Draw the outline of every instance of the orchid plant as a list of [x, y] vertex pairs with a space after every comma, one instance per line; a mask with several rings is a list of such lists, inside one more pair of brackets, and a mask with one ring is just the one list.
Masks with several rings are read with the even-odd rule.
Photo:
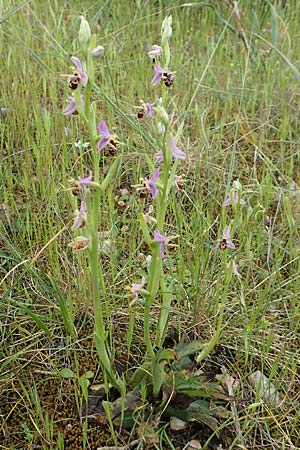
[[125, 384], [113, 368], [112, 353], [107, 336], [105, 321], [105, 315], [101, 299], [106, 299], [106, 285], [99, 255], [99, 207], [102, 197], [119, 167], [119, 157], [116, 158], [105, 177], [100, 178], [99, 163], [101, 151], [114, 140], [104, 119], [96, 126], [96, 105], [90, 101], [94, 80], [94, 59], [103, 56], [105, 49], [101, 46], [96, 46], [96, 36], [92, 36], [89, 25], [85, 18], [81, 16], [81, 23], [79, 33], [79, 40], [82, 60], [74, 56], [70, 58], [75, 66], [74, 72], [67, 81], [73, 94], [68, 98], [68, 103], [62, 113], [66, 116], [76, 115], [87, 129], [92, 150], [93, 166], [88, 177], [77, 180], [72, 179], [71, 181], [79, 192], [80, 207], [76, 210], [72, 228], [75, 233], [79, 233], [70, 244], [74, 251], [86, 250], [88, 254], [92, 288], [92, 300], [94, 311], [94, 338], [107, 390], [110, 383], [121, 392], [124, 392]]

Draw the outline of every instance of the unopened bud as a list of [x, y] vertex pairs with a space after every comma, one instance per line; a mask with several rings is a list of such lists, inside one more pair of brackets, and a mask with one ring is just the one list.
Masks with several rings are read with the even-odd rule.
[[164, 20], [161, 27], [161, 32], [162, 40], [170, 38], [172, 34], [172, 16], [170, 15], [171, 16], [167, 16]]
[[89, 24], [86, 19], [82, 16], [81, 17], [81, 22], [79, 32], [79, 40], [80, 44], [84, 45], [88, 44], [88, 43], [91, 38], [91, 32]]
[[97, 57], [103, 57], [104, 55], [104, 47], [100, 45], [98, 46], [92, 50], [92, 56]]
[[242, 190], [242, 186], [238, 179], [237, 179], [233, 181], [233, 186], [234, 190], [238, 191]]
[[159, 105], [158, 104], [155, 108], [157, 115], [157, 116], [161, 121], [163, 125], [167, 126], [169, 123], [169, 118], [167, 113], [163, 106]]

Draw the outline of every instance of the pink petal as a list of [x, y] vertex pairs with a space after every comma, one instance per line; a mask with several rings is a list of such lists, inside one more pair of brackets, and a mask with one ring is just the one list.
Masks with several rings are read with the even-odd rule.
[[163, 163], [164, 159], [163, 153], [161, 149], [160, 151], [155, 154], [155, 156], [157, 163]]
[[103, 120], [103, 121], [99, 123], [98, 127], [98, 131], [106, 138], [107, 138], [107, 139], [111, 137], [111, 135], [109, 131], [105, 120]]
[[65, 108], [62, 113], [64, 115], [72, 115], [76, 110], [76, 103], [74, 98], [73, 97], [69, 97], [69, 102], [67, 106]]
[[108, 143], [109, 143], [110, 139], [110, 138], [103, 137], [101, 140], [99, 140], [97, 147], [98, 149], [99, 154]]
[[172, 146], [173, 156], [175, 159], [184, 160], [185, 160], [186, 156], [184, 152], [177, 147], [176, 142], [176, 138], [172, 138]]
[[79, 58], [75, 57], [71, 57], [72, 62], [74, 63], [78, 71], [79, 72], [83, 72], [83, 67], [81, 62]]

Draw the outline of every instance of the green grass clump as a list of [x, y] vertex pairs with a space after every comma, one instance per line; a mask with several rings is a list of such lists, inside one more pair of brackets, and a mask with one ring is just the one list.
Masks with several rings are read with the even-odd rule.
[[[300, 197], [299, 107], [300, 55], [297, 41], [300, 7], [297, 1], [262, 2], [241, 0], [235, 10], [232, 2], [209, 1], [189, 3], [165, 1], [101, 2], [53, 1], [46, 5], [35, 0], [16, 3], [9, 0], [0, 4], [0, 41], [1, 87], [0, 108], [0, 240], [1, 270], [0, 317], [1, 343], [0, 366], [0, 448], [76, 448], [85, 448], [95, 448], [107, 445], [109, 433], [105, 424], [87, 431], [80, 415], [82, 392], [73, 380], [62, 380], [58, 371], [67, 366], [80, 375], [89, 370], [95, 373], [93, 384], [102, 384], [91, 336], [93, 313], [89, 305], [90, 287], [85, 253], [74, 255], [68, 245], [72, 239], [73, 199], [69, 179], [87, 176], [91, 166], [91, 153], [73, 144], [89, 139], [75, 117], [65, 118], [62, 114], [67, 94], [65, 75], [72, 71], [71, 56], [76, 54], [80, 12], [85, 15], [105, 52], [96, 73], [98, 90], [94, 95], [98, 117], [106, 119], [125, 145], [120, 176], [112, 185], [101, 218], [102, 230], [110, 232], [114, 251], [101, 256], [108, 288], [106, 301], [112, 308], [110, 328], [115, 356], [123, 371], [140, 363], [144, 350], [142, 322], [143, 304], [139, 301], [134, 307], [136, 329], [129, 340], [132, 316], [128, 307], [128, 286], [140, 280], [148, 250], [142, 239], [137, 216], [144, 207], [134, 188], [148, 169], [144, 161], [156, 151], [147, 121], [138, 124], [136, 116], [141, 100], [152, 101], [155, 95], [151, 85], [153, 70], [146, 52], [159, 40], [161, 22], [168, 13], [173, 16], [172, 67], [176, 74], [170, 102], [173, 123], [177, 128], [185, 120], [180, 145], [188, 156], [183, 167], [184, 187], [172, 195], [167, 221], [170, 234], [180, 235], [170, 275], [176, 282], [175, 301], [171, 313], [170, 340], [211, 339], [215, 332], [224, 280], [218, 246], [224, 222], [232, 219], [232, 210], [222, 206], [233, 180], [240, 179], [246, 205], [240, 209], [239, 224], [233, 239], [237, 247], [235, 257], [241, 277], [233, 277], [229, 287], [221, 336], [215, 349], [201, 364], [201, 368], [220, 374], [224, 367], [238, 382], [234, 405], [235, 414], [220, 425], [218, 432], [230, 435], [229, 448], [300, 449], [299, 419], [300, 401], [299, 385]], [[149, 448], [177, 448], [188, 444], [163, 428], [158, 432], [154, 421], [140, 424], [140, 433]], [[261, 370], [274, 384], [281, 396], [281, 404], [275, 407], [262, 400], [249, 381], [249, 375]], [[221, 440], [203, 430], [202, 448], [210, 448]], [[120, 444], [137, 438], [120, 433]], [[154, 306], [152, 325], [156, 323], [158, 313]], [[104, 161], [101, 170], [106, 171], [110, 163]]]

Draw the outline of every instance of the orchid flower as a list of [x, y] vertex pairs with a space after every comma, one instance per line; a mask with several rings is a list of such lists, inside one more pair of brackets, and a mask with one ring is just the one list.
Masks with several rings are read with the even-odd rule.
[[233, 250], [237, 249], [236, 248], [235, 244], [232, 241], [230, 235], [230, 229], [229, 227], [225, 227], [223, 231], [222, 241], [220, 243], [220, 248], [222, 249], [229, 248]]
[[174, 159], [185, 160], [186, 156], [184, 152], [178, 148], [176, 143], [176, 139], [174, 136], [172, 139], [172, 151]]
[[158, 99], [156, 98], [154, 102], [150, 103], [147, 102], [145, 105], [146, 107], [146, 114], [148, 117], [152, 117], [153, 115], [152, 107], [157, 103]]
[[[176, 139], [174, 136], [172, 139], [172, 154], [174, 159], [183, 160], [185, 160], [186, 156], [184, 152], [178, 148], [176, 143]], [[164, 159], [163, 152], [161, 149], [159, 152], [157, 152], [155, 156], [157, 163], [163, 163]]]
[[162, 258], [166, 258], [165, 257], [164, 249], [167, 243], [167, 239], [165, 235], [160, 234], [158, 230], [155, 230], [153, 234], [154, 238], [154, 241], [160, 243], [160, 255]]
[[130, 295], [132, 299], [131, 303], [130, 301], [130, 306], [131, 306], [135, 303], [138, 298], [139, 291], [142, 289], [145, 284], [145, 277], [142, 277], [141, 284], [133, 283], [131, 288], [130, 291], [131, 294]]
[[108, 145], [112, 137], [109, 131], [105, 120], [103, 120], [98, 126], [98, 131], [102, 134], [103, 138], [99, 140], [98, 145], [98, 152], [101, 152], [104, 147]]
[[152, 59], [155, 59], [155, 57], [161, 57], [162, 53], [162, 47], [158, 45], [153, 45], [151, 49], [152, 50], [148, 52], [148, 56]]
[[79, 76], [80, 79], [83, 86], [85, 87], [88, 81], [88, 75], [84, 72], [82, 64], [79, 58], [75, 57], [71, 57], [72, 62], [74, 63], [78, 72]]
[[84, 178], [78, 178], [77, 186], [81, 188], [83, 190], [85, 190], [86, 186], [91, 183], [93, 176], [91, 170], [90, 173], [88, 177]]
[[236, 191], [232, 194], [229, 193], [226, 199], [223, 204], [223, 206], [228, 206], [232, 204], [232, 200], [235, 204], [245, 205], [246, 204], [245, 200], [241, 199], [239, 201], [239, 195], [237, 191]]
[[[71, 96], [70, 95], [68, 99], [69, 101], [69, 102], [63, 111], [62, 114], [66, 116], [69, 116], [74, 114], [77, 113], [77, 109], [76, 105], [75, 98]], [[81, 99], [82, 105], [84, 108], [85, 102], [84, 98], [81, 94]]]
[[158, 194], [158, 189], [155, 183], [159, 177], [160, 175], [159, 169], [154, 169], [153, 176], [148, 180], [146, 177], [144, 180], [146, 185], [150, 192], [152, 196], [152, 198], [156, 198]]

